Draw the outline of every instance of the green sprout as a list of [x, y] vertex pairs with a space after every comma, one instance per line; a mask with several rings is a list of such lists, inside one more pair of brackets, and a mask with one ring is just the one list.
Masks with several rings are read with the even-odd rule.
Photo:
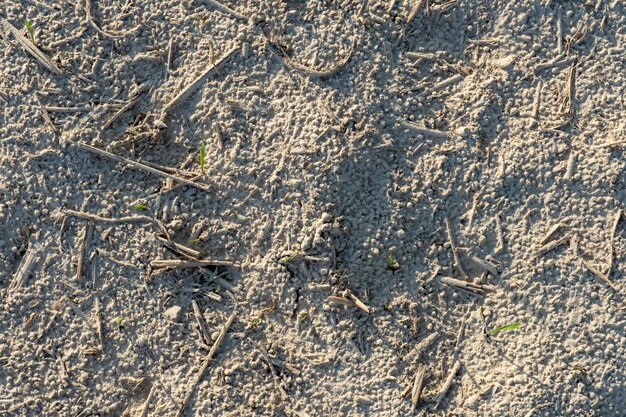
[[299, 320], [301, 322], [303, 322], [307, 320], [309, 316], [308, 317], [308, 313], [305, 312], [300, 315]]
[[34, 31], [30, 22], [26, 19], [24, 21], [25, 26], [29, 33], [30, 37], [32, 43], [35, 44]]
[[251, 323], [252, 327], [256, 327], [260, 324], [261, 318], [259, 317], [254, 317], [251, 321]]
[[285, 256], [278, 261], [283, 264], [287, 264], [290, 260], [290, 257], [289, 256]]
[[120, 316], [118, 316], [113, 319], [113, 322], [120, 331], [124, 326], [124, 319]]
[[510, 323], [510, 324], [490, 330], [485, 332], [485, 334], [489, 335], [501, 332], [503, 331], [514, 330], [520, 327], [520, 323]]
[[147, 210], [147, 206], [142, 204], [135, 204], [134, 207], [137, 210]]
[[581, 373], [586, 375], [587, 373], [587, 369], [582, 366], [578, 365], [574, 365], [569, 368], [573, 371], [577, 371]]
[[194, 238], [196, 239], [191, 239], [190, 238], [189, 243], [199, 243], [203, 241], [199, 238]]
[[201, 144], [200, 150], [199, 153], [199, 162], [201, 170], [204, 173], [205, 160], [206, 154], [205, 140], [203, 140]]
[[389, 255], [388, 260], [388, 267], [393, 271], [399, 269], [400, 265], [392, 255]]

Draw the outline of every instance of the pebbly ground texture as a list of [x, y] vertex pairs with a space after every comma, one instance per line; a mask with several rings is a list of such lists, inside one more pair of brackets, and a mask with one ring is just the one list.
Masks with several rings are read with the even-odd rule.
[[[0, 11], [0, 143], [0, 415], [93, 416], [623, 416], [626, 406], [625, 265], [625, 186], [626, 6], [621, 0], [451, 1], [371, 1], [93, 0], [84, 1], [3, 0]], [[520, 327], [488, 334], [484, 332], [514, 323]]]

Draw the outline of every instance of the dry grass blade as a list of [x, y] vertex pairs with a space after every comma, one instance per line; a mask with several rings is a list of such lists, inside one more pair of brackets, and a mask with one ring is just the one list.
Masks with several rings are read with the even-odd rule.
[[6, 32], [10, 32], [19, 44], [33, 57], [42, 65], [55, 74], [59, 75], [62, 73], [59, 67], [55, 64], [38, 48], [28, 39], [23, 36], [18, 29], [17, 29], [9, 22], [0, 16], [0, 25], [3, 26]]

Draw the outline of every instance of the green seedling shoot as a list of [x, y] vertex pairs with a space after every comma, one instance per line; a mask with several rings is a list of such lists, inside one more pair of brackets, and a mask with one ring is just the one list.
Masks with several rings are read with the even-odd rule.
[[490, 330], [485, 332], [485, 334], [489, 335], [501, 332], [503, 331], [514, 330], [520, 327], [520, 323], [510, 323], [510, 324]]
[[123, 329], [124, 325], [124, 320], [122, 317], [118, 316], [113, 319], [113, 322], [116, 326], [118, 330], [119, 330]]
[[399, 269], [400, 265], [392, 255], [389, 255], [388, 260], [388, 267], [393, 271]]
[[25, 26], [28, 31], [32, 43], [35, 44], [34, 31], [30, 22], [26, 19], [24, 21]]

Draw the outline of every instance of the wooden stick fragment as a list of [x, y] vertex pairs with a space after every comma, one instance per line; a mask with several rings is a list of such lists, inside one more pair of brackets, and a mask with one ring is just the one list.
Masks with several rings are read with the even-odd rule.
[[563, 222], [559, 222], [547, 231], [544, 237], [540, 242], [539, 244], [542, 246], [546, 244], [550, 241], [553, 240], [556, 234], [563, 229], [564, 225]]
[[192, 299], [192, 306], [194, 313], [195, 318], [199, 328], [200, 333], [204, 343], [207, 345], [210, 343], [211, 339], [207, 330], [205, 321], [201, 311], [196, 301]]
[[620, 140], [602, 144], [596, 145], [591, 146], [591, 148], [598, 149], [611, 147], [618, 146], [626, 145], [626, 139], [622, 140]]
[[189, 402], [199, 383], [203, 377], [209, 365], [223, 341], [229, 328], [234, 320], [236, 313], [233, 312], [229, 317], [220, 332], [215, 342], [212, 346], [197, 374], [180, 404], [177, 412], [174, 416], [181, 417], [187, 409]]
[[96, 321], [96, 331], [100, 352], [104, 353], [104, 335], [102, 321], [101, 303], [99, 298], [97, 296], [94, 301], [94, 305]]
[[166, 115], [176, 108], [192, 94], [205, 82], [208, 77], [223, 66], [227, 59], [231, 57], [235, 52], [239, 50], [238, 44], [226, 52], [218, 61], [211, 65], [199, 76], [190, 84], [182, 90], [182, 91], [166, 104], [162, 111], [162, 115]]
[[356, 305], [353, 301], [349, 299], [344, 297], [334, 296], [329, 296], [326, 300], [327, 302], [332, 303], [341, 304], [349, 306], [356, 307]]
[[485, 292], [493, 289], [492, 287], [483, 285], [475, 284], [470, 282], [464, 281], [449, 277], [441, 277], [440, 281], [448, 286], [456, 288], [470, 293], [476, 295], [484, 295]]
[[357, 307], [364, 312], [368, 314], [370, 313], [370, 308], [357, 297], [357, 296], [350, 292], [347, 292], [346, 296], [354, 303], [356, 307]]
[[145, 417], [147, 414], [149, 405], [156, 389], [156, 386], [153, 384], [147, 396], [143, 406], [139, 414], [138, 413], [138, 417]]
[[141, 215], [135, 216], [131, 216], [119, 218], [107, 218], [103, 217], [93, 214], [85, 212], [80, 212], [69, 209], [65, 210], [58, 209], [50, 216], [55, 220], [61, 219], [67, 216], [72, 216], [74, 217], [92, 221], [97, 222], [112, 224], [132, 222], [153, 222], [154, 220], [150, 217]]
[[243, 22], [248, 22], [248, 17], [245, 16], [226, 6], [220, 3], [215, 0], [197, 0], [198, 3], [211, 7], [223, 13]]
[[98, 155], [106, 157], [120, 163], [125, 164], [133, 168], [147, 172], [157, 176], [164, 177], [183, 184], [191, 186], [204, 191], [210, 192], [211, 190], [207, 185], [186, 179], [176, 175], [170, 174], [124, 157], [119, 156], [104, 150], [79, 142], [72, 142], [81, 149], [87, 150]]
[[610, 287], [614, 290], [617, 291], [617, 289], [609, 278], [607, 274], [604, 273], [587, 261], [581, 258], [582, 261], [585, 266], [597, 277], [603, 281]]
[[565, 67], [577, 61], [577, 56], [571, 56], [567, 58], [564, 58], [563, 55], [558, 55], [557, 57], [545, 63], [541, 63], [536, 65], [534, 70], [535, 74], [537, 74], [547, 69], [558, 67]]
[[459, 361], [455, 361], [455, 362], [448, 376], [438, 394], [435, 400], [435, 403], [433, 407], [433, 410], [437, 409], [439, 405], [449, 390], [455, 377], [457, 373], [460, 369], [461, 365]]
[[15, 28], [12, 24], [0, 16], [0, 26], [4, 27], [4, 32], [10, 32], [23, 49], [25, 50], [42, 65], [50, 71], [57, 75], [61, 75], [61, 71], [58, 66], [54, 63], [37, 47], [28, 39], [21, 34], [19, 30]]
[[615, 254], [615, 238], [617, 233], [617, 229], [621, 220], [623, 213], [621, 209], [618, 209], [615, 215], [611, 231], [611, 237], [609, 242], [610, 246], [609, 260], [606, 274], [609, 279], [612, 272]]
[[151, 267], [155, 269], [164, 268], [193, 268], [211, 266], [229, 266], [234, 267], [239, 266], [237, 262], [229, 260], [208, 259], [188, 260], [164, 259], [156, 259], [150, 262]]
[[106, 37], [114, 39], [120, 39], [126, 37], [131, 33], [135, 31], [141, 27], [138, 25], [134, 28], [127, 32], [115, 33], [110, 31], [109, 32], [105, 31], [99, 27], [96, 23], [94, 19], [93, 7], [92, 0], [84, 0], [84, 9], [86, 14], [85, 21], [91, 26], [100, 34]]
[[75, 278], [76, 282], [81, 280], [84, 268], [84, 261], [87, 250], [88, 242], [89, 238], [90, 239], [93, 223], [89, 222], [86, 222], [81, 236], [80, 241], [78, 252], [78, 257]]
[[22, 287], [28, 278], [32, 270], [36, 263], [37, 251], [32, 248], [28, 248], [18, 267], [9, 286], [9, 289], [12, 290], [18, 289]]
[[109, 127], [122, 116], [125, 112], [133, 107], [140, 99], [143, 93], [147, 89], [143, 86], [141, 86], [134, 96], [107, 121], [102, 127], [103, 130]]
[[92, 326], [91, 322], [78, 306], [72, 301], [69, 297], [65, 296], [65, 299], [67, 303], [78, 317], [82, 319], [85, 324], [92, 333], [94, 336], [98, 337], [96, 329]]
[[456, 244], [454, 238], [450, 221], [447, 217], [444, 220], [448, 237], [448, 240], [450, 244], [453, 257], [454, 266], [457, 270], [461, 276], [467, 279], [468, 275], [463, 268], [459, 257]]
[[186, 246], [175, 242], [169, 239], [161, 237], [162, 236], [155, 235], [156, 239], [160, 241], [163, 245], [174, 252], [182, 255], [193, 260], [197, 260], [202, 257], [202, 253]]
[[562, 19], [562, 15], [560, 7], [557, 13], [556, 31], [557, 51], [559, 55], [563, 53], [563, 38]]
[[411, 409], [411, 414], [414, 413], [416, 407], [420, 400], [423, 389], [426, 370], [425, 366], [422, 364], [420, 364], [416, 373], [413, 385], [411, 396], [411, 400], [412, 404]]
[[280, 384], [279, 379], [271, 359], [267, 351], [259, 344], [254, 343], [257, 348], [265, 360], [268, 364], [271, 373], [273, 378], [273, 382], [275, 386], [281, 395], [281, 399], [287, 399], [287, 394], [283, 388]]
[[566, 243], [570, 237], [568, 234], [567, 234], [557, 239], [556, 239], [544, 245], [535, 251], [533, 259], [536, 259], [542, 256], [561, 245]]
[[414, 348], [410, 353], [405, 356], [405, 361], [411, 360], [416, 361], [420, 361], [423, 354], [430, 346], [439, 336], [438, 332], [434, 332], [429, 335], [417, 344]]
[[462, 81], [464, 77], [460, 74], [457, 74], [450, 77], [435, 84], [429, 89], [427, 89], [423, 92], [421, 94], [422, 97], [425, 97], [432, 93], [445, 88], [449, 86], [458, 82]]
[[575, 151], [572, 149], [569, 154], [564, 177], [565, 180], [570, 180], [574, 177], [576, 166], [577, 159], [577, 155]]
[[91, 111], [92, 109], [88, 107], [71, 107], [49, 106], [44, 106], [45, 107], [43, 108], [49, 112], [70, 113], [74, 113], [87, 112]]
[[173, 58], [174, 52], [173, 37], [169, 39], [168, 48], [166, 63], [166, 81], [168, 80], [170, 75], [172, 71]]
[[409, 128], [414, 131], [425, 136], [429, 136], [441, 139], [448, 139], [448, 134], [442, 131], [421, 127], [409, 121], [402, 121], [402, 125]]
[[577, 62], [577, 58], [573, 63], [569, 73], [567, 91], [567, 109], [569, 114], [573, 114], [575, 111], [575, 100], [576, 80]]
[[534, 100], [533, 105], [531, 116], [536, 120], [540, 119], [539, 118], [539, 114], [541, 103], [541, 95], [543, 87], [543, 82], [540, 80], [537, 85], [535, 92]]

